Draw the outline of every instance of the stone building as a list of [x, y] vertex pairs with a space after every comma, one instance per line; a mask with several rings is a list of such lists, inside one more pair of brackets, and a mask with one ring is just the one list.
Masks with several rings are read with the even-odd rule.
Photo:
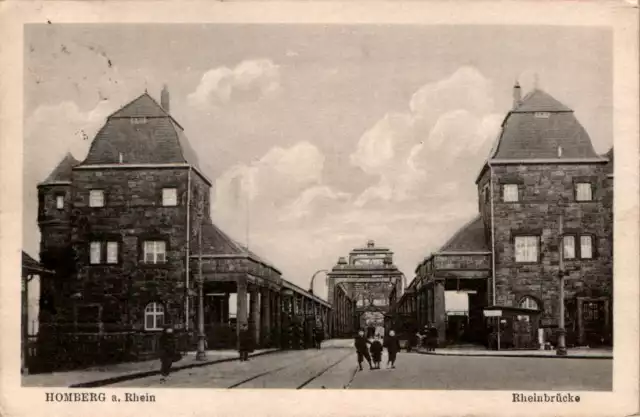
[[[521, 99], [520, 85], [514, 86], [514, 105], [503, 121], [499, 137], [477, 178], [479, 216], [457, 232], [449, 242], [422, 262], [416, 270], [416, 309], [426, 322], [434, 322], [440, 330], [441, 343], [448, 337], [454, 341], [488, 342], [494, 336], [499, 322], [503, 345], [517, 347], [536, 346], [545, 339], [553, 338], [553, 330], [558, 326], [560, 270], [565, 271], [565, 325], [569, 345], [593, 345], [610, 344], [612, 332], [613, 182], [613, 151], [601, 156], [595, 152], [588, 134], [576, 118], [573, 111], [542, 90], [536, 89]], [[460, 333], [448, 326], [441, 295], [444, 290], [457, 290], [469, 293], [469, 311], [465, 329]]]
[[395, 301], [394, 297], [401, 294], [403, 274], [393, 263], [393, 252], [387, 248], [375, 246], [375, 241], [369, 241], [365, 247], [352, 249], [347, 259], [342, 256], [328, 274], [328, 296], [330, 300], [344, 295], [355, 302], [355, 310], [347, 312], [352, 314], [354, 324], [351, 328], [343, 329], [347, 333], [357, 329], [384, 327], [386, 315]]
[[[199, 169], [197, 156], [189, 144], [182, 127], [169, 113], [169, 91], [164, 88], [160, 105], [146, 92], [109, 116], [93, 140], [86, 157], [81, 163], [68, 154], [38, 188], [39, 207], [38, 218], [41, 235], [40, 258], [43, 266], [56, 274], [42, 278], [38, 355], [44, 369], [60, 364], [117, 361], [155, 355], [160, 330], [168, 323], [182, 330], [181, 334], [194, 336], [200, 279], [202, 284], [205, 325], [210, 347], [236, 347], [239, 324], [248, 323], [258, 346], [279, 346], [281, 306], [290, 298], [299, 299], [319, 315], [327, 315], [331, 305], [309, 294], [284, 291], [280, 271], [231, 239], [214, 224], [210, 217], [210, 179]], [[230, 293], [237, 293], [237, 320], [229, 319]]]

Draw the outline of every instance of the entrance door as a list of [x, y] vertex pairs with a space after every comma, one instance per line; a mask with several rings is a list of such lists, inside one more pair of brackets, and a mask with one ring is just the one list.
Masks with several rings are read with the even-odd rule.
[[606, 339], [606, 316], [605, 314], [606, 304], [604, 300], [584, 300], [582, 306], [582, 315], [583, 339], [586, 344], [590, 346], [599, 346], [604, 344]]

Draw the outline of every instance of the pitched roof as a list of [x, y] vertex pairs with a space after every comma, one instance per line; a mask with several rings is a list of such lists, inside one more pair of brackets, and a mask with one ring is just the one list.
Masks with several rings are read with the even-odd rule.
[[[198, 159], [180, 125], [152, 98], [146, 92], [108, 117], [106, 122], [94, 138], [87, 156], [81, 165], [102, 164], [112, 164], [119, 163], [119, 153], [123, 155], [123, 164], [140, 164], [189, 163], [198, 167]], [[133, 118], [146, 118], [138, 121]]]
[[234, 255], [248, 256], [256, 261], [265, 265], [279, 273], [281, 272], [270, 263], [237, 242], [230, 237], [219, 228], [212, 221], [205, 221], [202, 225], [202, 232], [203, 254]]
[[512, 111], [513, 112], [571, 112], [574, 111], [544, 91], [539, 89], [535, 89], [524, 97]]
[[28, 254], [22, 250], [22, 270], [23, 275], [30, 274], [28, 273], [34, 274], [43, 273], [52, 274], [53, 272], [45, 268], [38, 262]]
[[491, 251], [486, 238], [484, 226], [481, 216], [477, 216], [458, 230], [440, 249], [439, 252], [480, 252]]
[[535, 90], [523, 98], [516, 108], [508, 113], [503, 123], [501, 133], [496, 147], [489, 157], [495, 159], [512, 159], [516, 160], [533, 159], [553, 159], [598, 158], [586, 131], [576, 118], [572, 110], [541, 90]]
[[614, 172], [614, 157], [613, 146], [607, 153], [602, 156], [607, 159], [608, 159], [608, 163], [605, 167], [605, 172], [608, 174], [613, 174]]
[[114, 118], [123, 117], [127, 118], [138, 117], [168, 117], [169, 115], [146, 91], [142, 95], [130, 102], [114, 113], [109, 117]]
[[80, 163], [80, 161], [76, 160], [71, 153], [68, 152], [49, 175], [44, 181], [39, 184], [44, 185], [51, 185], [56, 183], [65, 182], [70, 182], [71, 178], [72, 168]]

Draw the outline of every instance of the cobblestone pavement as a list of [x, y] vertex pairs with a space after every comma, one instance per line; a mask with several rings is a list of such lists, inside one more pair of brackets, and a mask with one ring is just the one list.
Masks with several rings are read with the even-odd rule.
[[401, 352], [398, 356], [395, 369], [383, 369], [371, 371], [367, 369], [357, 373], [349, 388], [354, 389], [425, 389], [448, 390], [564, 390], [610, 391], [612, 387], [612, 359], [571, 359], [496, 357], [475, 357], [427, 355]]

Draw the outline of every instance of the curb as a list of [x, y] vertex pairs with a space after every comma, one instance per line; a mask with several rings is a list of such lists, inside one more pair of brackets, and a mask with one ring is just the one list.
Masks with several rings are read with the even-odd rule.
[[558, 355], [544, 355], [522, 354], [515, 355], [499, 354], [481, 354], [445, 353], [441, 353], [421, 352], [417, 351], [417, 353], [426, 355], [443, 356], [453, 356], [458, 357], [462, 356], [471, 357], [484, 357], [488, 358], [492, 357], [513, 358], [534, 358], [557, 359], [601, 359], [599, 360], [608, 359], [613, 359], [613, 355], [600, 356], [578, 355], [556, 356]]
[[[145, 371], [123, 375], [92, 381], [74, 384], [70, 385], [69, 388], [94, 388], [121, 382], [136, 379], [143, 378], [151, 376], [160, 375], [160, 370], [154, 370], [150, 371]], [[176, 367], [172, 367], [172, 372], [188, 369], [197, 368], [220, 363], [235, 361], [239, 360], [239, 358], [233, 357], [231, 358], [226, 358], [197, 363], [188, 364]], [[268, 351], [250, 355], [251, 358], [283, 351], [278, 349], [276, 350]]]

